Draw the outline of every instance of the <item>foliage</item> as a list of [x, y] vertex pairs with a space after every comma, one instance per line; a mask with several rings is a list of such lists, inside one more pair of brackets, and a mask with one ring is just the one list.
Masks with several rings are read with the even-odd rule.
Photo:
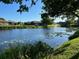
[[44, 4], [43, 8], [48, 14], [49, 15], [52, 17], [63, 16], [63, 17], [72, 18], [74, 16], [75, 17], [79, 17], [78, 12], [79, 14], [79, 0], [42, 0], [43, 4]]
[[77, 30], [74, 34], [69, 37], [69, 40], [79, 37], [79, 30]]
[[53, 49], [45, 43], [43, 43], [40, 41], [36, 43], [37, 44], [31, 45], [32, 44], [21, 45], [13, 47], [11, 45], [11, 48], [9, 48], [2, 53], [0, 55], [0, 59], [42, 59], [46, 56], [52, 52], [53, 52]]
[[55, 51], [46, 44], [41, 42], [39, 42], [34, 45], [26, 44], [28, 45], [16, 46], [12, 47], [6, 50], [2, 53], [0, 55], [0, 59], [78, 59], [79, 57], [79, 38], [76, 38], [74, 39], [64, 43], [61, 47], [55, 50]]
[[[43, 4], [44, 4], [43, 7], [43, 8], [46, 12], [47, 13], [49, 14], [47, 15], [51, 15], [49, 16], [53, 17], [56, 16], [54, 17], [58, 16], [61, 16], [70, 18], [74, 16], [75, 17], [79, 17], [78, 12], [79, 14], [79, 0], [42, 0]], [[38, 0], [31, 0], [31, 2], [30, 7], [27, 5], [27, 3], [28, 1], [30, 2], [30, 0], [7, 0], [0, 0], [0, 2], [2, 2], [6, 4], [13, 4], [14, 2], [20, 5], [18, 10], [16, 11], [19, 12], [23, 12], [28, 11], [28, 9], [33, 5], [35, 5]], [[26, 4], [23, 4], [23, 1], [25, 1], [26, 3]]]
[[60, 22], [58, 23], [62, 26], [60, 27], [78, 27], [78, 23], [76, 19], [75, 21], [75, 17], [71, 17], [70, 19], [65, 20], [65, 22]]
[[4, 18], [0, 18], [0, 20], [6, 21], [5, 20]]
[[[0, 2], [2, 2], [6, 4], [13, 4], [14, 2], [20, 5], [18, 10], [16, 11], [21, 13], [27, 11], [28, 11], [31, 6], [37, 4], [35, 3], [39, 0], [31, 0], [31, 2], [30, 6], [27, 6], [27, 3], [29, 1], [30, 3], [30, 0], [5, 0], [0, 0]], [[23, 1], [27, 2], [26, 3], [26, 4], [23, 4]]]
[[45, 58], [49, 59], [50, 56], [50, 59], [79, 59], [79, 38], [76, 38], [74, 39], [64, 43], [61, 47], [55, 50], [52, 54], [48, 55], [49, 56]]
[[38, 28], [51, 28], [56, 26], [59, 27], [61, 25], [53, 24], [52, 25], [42, 26], [36, 25], [38, 26], [34, 25], [2, 25], [0, 26], [0, 30], [4, 30], [15, 29], [24, 29], [29, 28], [27, 29], [31, 28], [29, 29]]
[[68, 19], [70, 20], [66, 20], [66, 26], [68, 27], [72, 27], [77, 26], [76, 21], [73, 19]]
[[42, 13], [41, 15], [42, 21], [41, 21], [44, 25], [48, 25], [52, 24], [54, 19], [51, 19], [48, 15], [47, 13]]

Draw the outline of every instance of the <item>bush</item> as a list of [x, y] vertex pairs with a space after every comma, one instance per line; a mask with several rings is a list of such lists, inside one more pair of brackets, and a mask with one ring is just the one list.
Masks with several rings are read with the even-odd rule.
[[44, 43], [40, 42], [37, 43], [33, 45], [29, 44], [16, 46], [14, 47], [9, 48], [2, 53], [0, 55], [0, 59], [42, 59], [49, 54], [53, 52], [53, 49], [51, 47]]
[[79, 37], [79, 30], [77, 30], [74, 34], [69, 37], [69, 40]]

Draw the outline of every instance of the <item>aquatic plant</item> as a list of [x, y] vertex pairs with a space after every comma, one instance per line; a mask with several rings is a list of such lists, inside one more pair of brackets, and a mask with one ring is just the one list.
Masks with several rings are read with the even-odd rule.
[[0, 59], [42, 59], [49, 54], [51, 54], [53, 52], [53, 48], [52, 48], [45, 43], [44, 43], [40, 41], [36, 43], [32, 45], [33, 44], [27, 44], [14, 46], [10, 46], [10, 48], [6, 49], [4, 52], [0, 53]]

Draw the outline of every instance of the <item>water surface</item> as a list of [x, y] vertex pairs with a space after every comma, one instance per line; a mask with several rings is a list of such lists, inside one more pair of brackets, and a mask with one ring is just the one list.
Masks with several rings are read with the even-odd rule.
[[43, 29], [44, 28], [40, 29], [19, 29], [5, 30], [0, 30], [0, 46], [5, 45], [8, 43], [17, 42], [24, 43], [28, 43], [32, 44], [38, 41], [41, 41], [46, 43], [52, 47], [54, 48], [59, 46], [63, 44], [64, 42], [68, 41], [68, 37], [73, 34], [75, 30], [72, 28], [62, 28], [58, 27], [60, 28], [55, 27], [57, 28], [53, 28]]

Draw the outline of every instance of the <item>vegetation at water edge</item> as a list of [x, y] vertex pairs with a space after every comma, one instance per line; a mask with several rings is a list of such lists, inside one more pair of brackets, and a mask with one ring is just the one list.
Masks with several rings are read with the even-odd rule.
[[52, 48], [48, 45], [47, 44], [40, 41], [34, 44], [35, 45], [29, 44], [24, 45], [14, 46], [12, 47], [11, 45], [11, 47], [6, 49], [4, 52], [0, 53], [0, 59], [42, 59], [46, 56], [52, 53], [53, 52], [53, 48]]

